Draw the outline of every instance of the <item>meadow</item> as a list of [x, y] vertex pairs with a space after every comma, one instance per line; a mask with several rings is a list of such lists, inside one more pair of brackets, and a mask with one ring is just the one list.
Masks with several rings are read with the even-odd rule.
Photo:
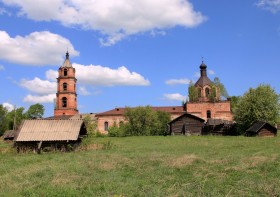
[[64, 153], [58, 152], [36, 154], [32, 153], [18, 154], [11, 148], [11, 144], [1, 141], [0, 146], [0, 196], [278, 196], [280, 192], [280, 141], [279, 137], [273, 138], [220, 137], [208, 136], [188, 137], [182, 136], [152, 137], [94, 138], [78, 151]]

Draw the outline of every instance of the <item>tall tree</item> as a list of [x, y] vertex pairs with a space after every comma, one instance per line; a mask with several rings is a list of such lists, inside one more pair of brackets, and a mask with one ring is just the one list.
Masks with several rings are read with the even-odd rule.
[[192, 81], [190, 81], [188, 89], [188, 92], [189, 102], [197, 102], [199, 97], [198, 89], [195, 87]]
[[224, 85], [221, 83], [219, 78], [217, 76], [216, 78], [215, 76], [214, 81], [215, 86], [219, 88], [220, 95], [221, 97], [228, 98], [229, 96], [229, 95]]
[[6, 115], [7, 116], [8, 111], [1, 103], [0, 108], [0, 137], [5, 131], [6, 129], [7, 131], [8, 126], [7, 119]]
[[275, 91], [275, 90], [268, 85], [259, 85], [256, 89], [250, 88], [248, 92], [247, 92], [242, 96], [235, 109], [234, 120], [240, 125], [240, 129], [241, 133], [245, 132], [245, 131], [254, 121], [259, 120], [271, 123], [272, 125], [276, 124], [279, 118], [280, 107], [279, 100], [279, 95]]
[[12, 130], [13, 129], [18, 129], [21, 123], [25, 118], [24, 109], [25, 108], [21, 107], [16, 109], [15, 109], [8, 113], [7, 116], [8, 125], [8, 129]]
[[43, 105], [38, 103], [36, 104], [31, 105], [25, 114], [25, 115], [27, 119], [42, 118], [44, 114], [44, 112], [45, 110]]

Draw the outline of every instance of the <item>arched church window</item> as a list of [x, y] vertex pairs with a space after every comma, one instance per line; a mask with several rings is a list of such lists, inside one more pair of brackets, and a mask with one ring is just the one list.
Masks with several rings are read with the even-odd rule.
[[205, 96], [208, 97], [209, 97], [210, 93], [210, 89], [207, 87], [205, 90]]
[[66, 69], [64, 69], [64, 76], [67, 76], [68, 72], [67, 74], [68, 70]]
[[63, 83], [63, 90], [66, 91], [67, 91], [67, 83]]
[[68, 98], [64, 97], [62, 99], [62, 107], [67, 107], [67, 99]]
[[207, 118], [211, 118], [211, 111], [209, 110], [207, 110]]
[[107, 131], [108, 131], [109, 127], [109, 123], [106, 121], [104, 124], [104, 130]]

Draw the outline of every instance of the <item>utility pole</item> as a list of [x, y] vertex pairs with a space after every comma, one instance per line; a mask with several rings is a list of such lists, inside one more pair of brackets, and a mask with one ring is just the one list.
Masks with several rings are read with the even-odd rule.
[[14, 117], [13, 130], [16, 130], [16, 105], [14, 105], [14, 114], [15, 112]]

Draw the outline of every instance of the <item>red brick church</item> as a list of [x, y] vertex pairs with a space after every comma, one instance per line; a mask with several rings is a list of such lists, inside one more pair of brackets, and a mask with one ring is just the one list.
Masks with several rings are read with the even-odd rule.
[[[206, 122], [208, 118], [227, 120], [231, 121], [233, 117], [232, 116], [230, 101], [227, 100], [225, 101], [220, 100], [219, 95], [219, 91], [218, 87], [215, 88], [216, 94], [216, 98], [213, 102], [210, 98], [211, 88], [214, 84], [207, 76], [207, 66], [203, 62], [200, 66], [200, 70], [201, 76], [195, 84], [195, 88], [197, 89], [198, 93], [198, 99], [194, 102], [188, 102], [184, 105], [180, 106], [168, 106], [152, 107], [153, 110], [163, 111], [170, 113], [172, 121], [173, 120], [187, 113], [205, 120]], [[69, 58], [69, 52], [66, 53], [66, 58], [62, 66], [58, 70], [56, 104], [54, 111], [54, 118], [58, 119], [63, 118], [71, 118], [73, 119], [82, 118], [88, 114], [79, 114], [77, 107], [77, 103], [76, 84], [77, 80], [75, 76], [75, 68], [73, 68]], [[102, 133], [107, 133], [109, 127], [115, 123], [118, 125], [125, 120], [124, 116], [125, 108], [116, 108], [108, 111], [96, 114], [90, 114], [91, 117], [97, 120], [98, 130]]]

